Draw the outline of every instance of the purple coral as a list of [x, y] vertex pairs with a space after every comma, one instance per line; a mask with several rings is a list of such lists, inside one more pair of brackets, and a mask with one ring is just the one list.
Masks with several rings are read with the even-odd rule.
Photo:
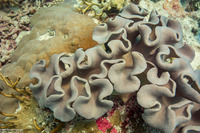
[[116, 17], [110, 19], [107, 23], [101, 24], [94, 29], [93, 38], [97, 43], [106, 45], [106, 50], [100, 45], [89, 49], [84, 52], [82, 49], [78, 49], [70, 58], [65, 53], [52, 55], [49, 66], [46, 69], [46, 62], [42, 60], [36, 63], [31, 70], [30, 75], [31, 78], [36, 78], [38, 82], [35, 84], [30, 84], [30, 88], [32, 89], [34, 96], [39, 103], [40, 107], [45, 108], [50, 108], [54, 113], [55, 118], [65, 122], [72, 120], [77, 114], [87, 119], [97, 119], [107, 112], [113, 106], [113, 102], [107, 97], [110, 95], [118, 95], [126, 93], [137, 93], [137, 100], [140, 106], [144, 108], [143, 118], [146, 123], [167, 133], [174, 132], [181, 132], [200, 131], [199, 120], [192, 117], [199, 114], [199, 109], [200, 97], [199, 93], [200, 85], [200, 71], [194, 71], [190, 64], [194, 57], [194, 50], [189, 46], [182, 43], [182, 31], [181, 24], [174, 20], [158, 15], [156, 11], [152, 11], [149, 20], [145, 22], [144, 18], [147, 14], [147, 11], [136, 5], [130, 4]]

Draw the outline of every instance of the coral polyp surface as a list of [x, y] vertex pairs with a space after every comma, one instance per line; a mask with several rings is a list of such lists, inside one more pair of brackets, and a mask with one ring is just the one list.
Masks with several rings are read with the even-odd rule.
[[166, 133], [177, 132], [188, 132], [193, 131], [200, 132], [200, 119], [194, 116], [199, 115], [199, 110], [200, 96], [199, 92], [200, 88], [200, 71], [192, 68], [190, 64], [194, 57], [194, 52], [192, 48], [182, 42], [183, 35], [181, 25], [179, 22], [160, 15], [154, 10], [151, 12], [148, 22], [143, 18], [148, 14], [147, 10], [133, 4], [128, 4], [121, 13], [114, 17], [109, 19], [107, 23], [100, 24], [94, 30], [92, 38], [100, 44], [85, 51], [78, 49], [71, 57], [64, 53], [53, 55], [47, 67], [45, 59], [39, 61], [31, 68], [30, 75], [31, 78], [37, 79], [37, 83], [29, 85], [32, 91], [41, 108], [50, 108], [54, 113], [54, 117], [64, 122], [70, 121], [77, 115], [81, 116], [87, 119], [96, 119], [104, 115], [113, 106], [113, 102], [109, 96], [114, 95], [120, 95], [129, 93], [133, 93], [137, 95], [137, 101], [140, 106], [144, 108], [143, 118], [146, 123]]

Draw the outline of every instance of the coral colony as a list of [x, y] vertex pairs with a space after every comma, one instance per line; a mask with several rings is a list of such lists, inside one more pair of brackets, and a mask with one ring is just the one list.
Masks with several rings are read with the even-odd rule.
[[[4, 18], [0, 18], [0, 31], [1, 43], [9, 47], [1, 48], [0, 55], [6, 57], [1, 49], [10, 49], [16, 48], [13, 54], [0, 64], [2, 68], [0, 75], [0, 129], [13, 129], [7, 131], [32, 133], [43, 132], [58, 133], [62, 132], [71, 133], [85, 132], [104, 133], [139, 133], [148, 132], [181, 133], [200, 132], [200, 70], [194, 70], [190, 64], [194, 60], [195, 53], [192, 47], [183, 42], [183, 34], [180, 22], [164, 16], [159, 15], [154, 9], [151, 13], [137, 5], [141, 0], [133, 0], [134, 4], [125, 0], [112, 0], [108, 1], [100, 0], [77, 0], [79, 1], [75, 6], [77, 12], [71, 7], [74, 3], [55, 7], [45, 8], [37, 11], [34, 6], [30, 5], [25, 8], [27, 12], [19, 11], [21, 15], [16, 15], [16, 13], [10, 13], [10, 19]], [[166, 0], [163, 6], [166, 11], [173, 17], [183, 17], [188, 14], [181, 6], [178, 0], [171, 1]], [[16, 38], [22, 30], [32, 30], [17, 45], [15, 41]], [[13, 5], [19, 5], [20, 1], [6, 0], [8, 1], [0, 0], [1, 6]], [[92, 17], [101, 20], [103, 23], [96, 25], [91, 18], [82, 14], [88, 14]], [[11, 19], [17, 21], [18, 23], [11, 22]], [[149, 20], [145, 19], [149, 14]], [[30, 13], [32, 18], [29, 21]]]
[[[194, 57], [194, 52], [192, 48], [182, 42], [182, 32], [181, 23], [163, 16], [158, 15], [156, 11], [151, 12], [149, 20], [145, 22], [144, 17], [149, 13], [144, 9], [132, 3], [125, 7], [121, 13], [114, 17], [109, 19], [107, 23], [102, 23], [95, 28], [93, 34], [93, 39], [100, 44], [85, 51], [78, 49], [71, 57], [64, 53], [60, 54], [56, 54], [52, 56], [48, 68], [45, 60], [38, 61], [32, 68], [30, 72], [30, 77], [37, 79], [37, 84], [30, 84], [30, 88], [35, 98], [38, 102], [41, 108], [48, 108], [52, 110], [55, 118], [63, 122], [67, 122], [73, 120], [77, 114], [86, 119], [97, 119], [101, 117], [113, 107], [113, 102], [108, 96], [117, 96], [131, 93], [136, 94], [138, 103], [144, 110], [142, 117], [146, 123], [166, 133], [179, 132], [200, 132], [199, 119], [198, 120], [200, 97], [199, 93], [200, 77], [200, 70], [194, 71], [190, 64]], [[107, 122], [102, 117], [101, 121]], [[101, 46], [104, 45], [105, 49]]]
[[89, 0], [77, 0], [78, 2], [78, 3], [75, 7], [80, 13], [84, 14], [89, 11], [90, 11], [89, 15], [95, 18], [103, 20], [107, 18], [112, 15], [117, 14], [119, 13], [122, 8], [126, 5], [127, 5], [128, 1], [129, 0], [109, 0], [111, 1], [105, 0], [107, 1], [103, 0], [99, 0], [95, 1]]

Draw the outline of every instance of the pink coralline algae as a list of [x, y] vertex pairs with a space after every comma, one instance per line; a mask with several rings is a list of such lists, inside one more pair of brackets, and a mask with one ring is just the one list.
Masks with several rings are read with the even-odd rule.
[[[54, 113], [54, 117], [64, 122], [71, 121], [77, 114], [87, 119], [97, 119], [101, 117], [113, 107], [113, 102], [110, 97], [111, 96], [131, 93], [136, 95], [137, 102], [144, 110], [142, 117], [147, 124], [160, 130], [165, 133], [180, 132], [186, 133], [193, 132], [200, 132], [200, 121], [199, 117], [200, 89], [200, 71], [192, 68], [190, 64], [194, 57], [194, 50], [188, 45], [182, 43], [183, 35], [181, 25], [179, 22], [160, 15], [154, 10], [151, 12], [148, 22], [143, 18], [148, 14], [147, 10], [133, 4], [128, 4], [121, 13], [114, 17], [109, 19], [107, 23], [102, 23], [95, 28], [93, 34], [93, 39], [100, 44], [85, 51], [78, 49], [71, 57], [64, 53], [60, 54], [54, 54], [51, 58], [47, 68], [45, 60], [41, 60], [32, 67], [30, 74], [31, 78], [37, 79], [37, 83], [29, 84], [35, 98], [38, 102], [41, 108], [50, 108]], [[102, 45], [106, 46], [103, 49]]]
[[117, 129], [116, 128], [112, 128], [111, 132], [109, 133], [118, 133]]
[[108, 130], [106, 129], [110, 129], [112, 126], [110, 122], [105, 118], [100, 117], [100, 118], [96, 120], [96, 123], [98, 127], [98, 129], [104, 133]]
[[96, 120], [96, 123], [98, 127], [98, 129], [104, 133], [106, 133], [107, 130], [111, 129], [110, 133], [118, 133], [117, 129], [114, 128], [116, 127], [113, 127], [110, 121], [105, 118], [100, 117], [100, 118]]

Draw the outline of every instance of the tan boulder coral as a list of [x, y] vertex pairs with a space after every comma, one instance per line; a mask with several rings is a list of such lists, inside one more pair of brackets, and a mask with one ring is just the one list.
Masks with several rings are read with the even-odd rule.
[[[29, 73], [30, 69], [33, 65], [33, 64], [41, 59], [47, 60], [47, 64], [51, 56], [56, 53], [60, 53], [64, 52], [71, 53], [75, 52], [76, 49], [81, 48], [85, 50], [96, 45], [96, 42], [92, 40], [92, 34], [93, 30], [96, 25], [91, 18], [87, 17], [89, 16], [82, 15], [73, 11], [72, 4], [62, 4], [62, 6], [56, 6], [39, 10], [31, 19], [32, 30], [29, 35], [24, 36], [18, 44], [17, 48], [14, 52], [11, 57], [11, 63], [6, 65], [2, 67], [1, 73], [5, 76], [9, 77], [12, 81], [16, 81], [20, 77], [22, 77], [18, 84], [17, 88], [21, 88], [28, 85], [31, 81], [29, 78]], [[8, 92], [7, 86], [0, 80], [0, 87], [5, 93]], [[0, 111], [5, 111], [2, 106]]]

